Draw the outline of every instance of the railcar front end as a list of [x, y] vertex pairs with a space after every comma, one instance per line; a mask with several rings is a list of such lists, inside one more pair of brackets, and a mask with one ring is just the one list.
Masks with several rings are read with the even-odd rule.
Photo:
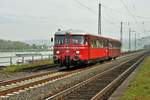
[[65, 66], [68, 68], [73, 65], [74, 66], [79, 65], [84, 63], [85, 64], [93, 63], [101, 61], [114, 59], [119, 56], [120, 56], [121, 46], [121, 45], [120, 41], [114, 39], [98, 36], [88, 34], [84, 32], [75, 31], [69, 30], [71, 31], [60, 31], [55, 33], [54, 54], [54, 63], [60, 64], [60, 66]]
[[66, 66], [68, 69], [71, 65], [75, 66], [73, 65], [78, 65], [82, 63], [83, 62], [88, 59], [88, 47], [85, 36], [81, 34], [73, 34], [70, 32], [62, 32], [64, 33], [59, 34], [61, 33], [56, 33], [55, 35], [54, 52], [54, 63], [60, 64], [60, 66]]

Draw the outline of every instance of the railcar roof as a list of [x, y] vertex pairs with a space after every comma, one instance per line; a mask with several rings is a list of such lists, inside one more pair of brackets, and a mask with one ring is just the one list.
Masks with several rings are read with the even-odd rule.
[[62, 35], [67, 33], [67, 32], [79, 35], [79, 34], [82, 35], [86, 35], [87, 33], [87, 32], [79, 30], [68, 29], [70, 30], [65, 30], [56, 32], [55, 34]]
[[75, 35], [87, 35], [99, 37], [107, 39], [114, 41], [118, 41], [121, 42], [119, 40], [111, 38], [98, 35], [95, 35], [94, 33], [94, 35], [84, 31], [80, 30], [68, 29], [70, 30], [66, 30], [58, 31], [54, 34], [59, 35], [63, 35], [67, 33], [67, 32], [71, 33]]

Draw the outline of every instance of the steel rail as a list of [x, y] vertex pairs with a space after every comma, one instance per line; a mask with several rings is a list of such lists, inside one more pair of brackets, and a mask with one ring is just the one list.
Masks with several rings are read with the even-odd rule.
[[112, 90], [116, 88], [119, 84], [121, 84], [122, 81], [127, 77], [128, 77], [128, 76], [135, 68], [144, 58], [143, 56], [142, 58], [141, 58], [129, 68], [120, 75], [118, 76], [120, 77], [118, 77], [109, 84], [102, 90], [93, 97], [92, 96], [91, 100], [100, 100], [104, 98], [106, 99], [107, 96], [105, 95], [108, 94], [108, 91], [109, 93], [111, 89]]
[[63, 74], [57, 75], [56, 76], [47, 78], [45, 79], [40, 80], [29, 83], [19, 86], [11, 88], [1, 91], [0, 92], [0, 96], [4, 96], [11, 93], [16, 92], [20, 90], [23, 90], [27, 88], [31, 87], [35, 85], [41, 84], [46, 82], [58, 79], [67, 75], [69, 74], [67, 73]]
[[[4, 96], [8, 94], [10, 94], [14, 92], [18, 92], [17, 91], [26, 89], [30, 87], [32, 87], [36, 85], [48, 82], [52, 81], [51, 82], [55, 80], [56, 82], [56, 80], [64, 78], [70, 75], [71, 75], [75, 74], [80, 73], [86, 69], [87, 70], [92, 69], [92, 67], [90, 68], [84, 68], [75, 70], [68, 72], [58, 72], [58, 74], [59, 75], [57, 75], [43, 79], [29, 83], [23, 85], [10, 88], [9, 88], [5, 90], [0, 91], [0, 96]], [[5, 86], [6, 84], [6, 86], [10, 84], [11, 84], [15, 85], [12, 83], [17, 83], [17, 81], [19, 82], [23, 82], [21, 80], [25, 81], [27, 78], [27, 80], [32, 79], [39, 77], [43, 77], [40, 75], [47, 75], [47, 73], [43, 73], [38, 75], [33, 76], [35, 78], [32, 78], [32, 76], [26, 78], [20, 79], [18, 80], [20, 81], [16, 80], [12, 80], [7, 82], [2, 82], [0, 86]], [[53, 73], [56, 74], [57, 74], [57, 73]]]
[[[15, 83], [27, 80], [38, 77], [50, 74], [54, 73], [52, 72], [43, 72], [45, 73], [36, 74], [28, 76], [25, 77], [12, 80], [5, 80], [1, 82], [0, 81], [0, 86], [3, 86]], [[124, 56], [119, 59], [123, 59], [133, 55], [134, 54], [130, 55], [132, 54], [125, 56]], [[105, 63], [106, 65], [112, 63], [112, 60], [111, 62], [107, 62]], [[53, 64], [55, 65], [52, 65], [52, 67], [56, 67], [58, 65]]]
[[60, 99], [64, 97], [70, 93], [78, 89], [91, 82], [94, 80], [95, 80], [99, 77], [102, 76], [107, 73], [125, 64], [129, 62], [129, 61], [135, 59], [133, 58], [131, 59], [126, 61], [121, 63], [121, 64], [118, 65], [107, 70], [92, 77], [84, 81], [69, 88], [65, 90], [50, 97], [46, 98], [46, 100], [55, 100]]
[[[36, 74], [28, 76], [25, 77], [12, 80], [8, 80], [1, 82], [0, 81], [0, 86], [3, 86], [15, 83], [27, 80], [34, 78], [43, 76], [54, 73], [56, 71], [52, 72], [54, 71], [48, 71], [50, 72], [39, 73], [41, 74]], [[49, 67], [54, 67], [58, 65], [53, 65]]]
[[[89, 68], [87, 68], [80, 69], [73, 71], [69, 72], [54, 76], [55, 77], [50, 77], [45, 79], [33, 82], [20, 86], [12, 88], [2, 91], [0, 91], [0, 96], [4, 96], [8, 94], [10, 94], [14, 92], [18, 92], [17, 91], [26, 89], [30, 87], [32, 87], [36, 85], [41, 84], [54, 80], [60, 79], [66, 77], [64, 76], [69, 76], [69, 75], [77, 73], [82, 72], [86, 69], [89, 71], [89, 70], [93, 70], [95, 68], [93, 67]], [[39, 75], [35, 76], [37, 75], [33, 76], [33, 77], [31, 76], [27, 77], [16, 80], [11, 80], [7, 82], [8, 81], [2, 82], [0, 83], [1, 85], [0, 86], [8, 85], [14, 83], [20, 82], [24, 80], [32, 79], [34, 77], [34, 78], [38, 77], [42, 77]], [[110, 63], [106, 63], [105, 65], [112, 63], [113, 62], [108, 62]], [[45, 72], [44, 74], [46, 74]]]
[[[50, 74], [53, 72], [44, 72], [46, 73], [36, 74], [32, 75], [21, 78], [20, 78], [13, 80], [5, 80], [1, 82], [0, 81], [0, 86], [8, 85], [14, 83], [20, 82], [26, 80], [27, 80], [41, 76], [48, 75], [46, 74]], [[130, 55], [120, 57], [120, 59], [123, 59], [130, 56], [135, 55], [133, 54], [128, 54]], [[55, 64], [53, 65], [49, 66], [51, 67], [55, 67], [58, 65]], [[113, 62], [107, 62], [104, 64], [109, 64]]]

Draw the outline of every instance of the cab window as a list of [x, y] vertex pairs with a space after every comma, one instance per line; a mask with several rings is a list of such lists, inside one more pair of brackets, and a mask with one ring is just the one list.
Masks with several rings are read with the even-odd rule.
[[72, 36], [72, 44], [84, 44], [84, 36]]
[[63, 44], [64, 44], [64, 35], [56, 35], [55, 38], [55, 44], [60, 44], [58, 45]]

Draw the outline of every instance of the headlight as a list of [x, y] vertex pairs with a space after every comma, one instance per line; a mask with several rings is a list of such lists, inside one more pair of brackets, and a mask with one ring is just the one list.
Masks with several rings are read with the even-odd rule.
[[80, 52], [81, 51], [76, 51], [76, 54], [79, 54]]
[[57, 51], [56, 50], [56, 54], [59, 54], [61, 52]]

